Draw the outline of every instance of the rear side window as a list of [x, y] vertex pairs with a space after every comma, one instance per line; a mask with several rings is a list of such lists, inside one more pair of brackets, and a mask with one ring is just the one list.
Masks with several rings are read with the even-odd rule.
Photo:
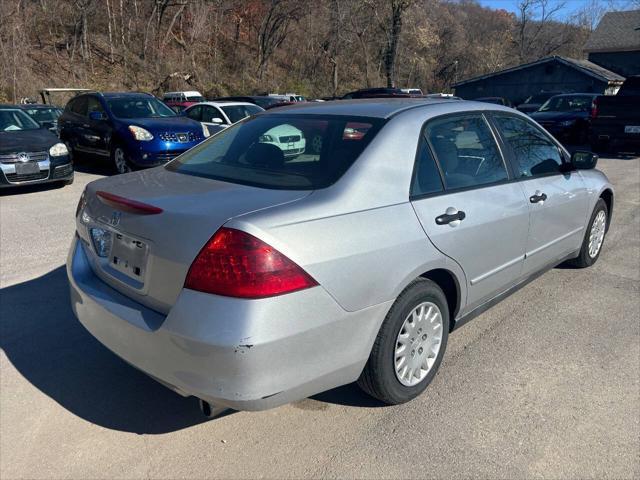
[[425, 195], [442, 191], [443, 187], [439, 171], [426, 141], [423, 139], [420, 143], [411, 188], [411, 196]]
[[309, 190], [327, 187], [339, 179], [353, 163], [383, 125], [384, 120], [359, 117], [313, 115], [265, 115], [244, 120], [224, 130], [185, 153], [167, 165], [167, 169], [181, 173], [225, 181], [273, 189], [294, 189]]
[[439, 163], [444, 176], [445, 185], [446, 189], [454, 189], [485, 185], [508, 179], [508, 176], [504, 162], [490, 129], [484, 118], [480, 115], [468, 115], [461, 117], [449, 117], [428, 122], [425, 134]]
[[558, 147], [538, 128], [527, 120], [512, 116], [495, 115], [495, 121], [502, 136], [512, 149], [518, 166], [516, 174], [518, 178], [560, 173], [562, 161]]

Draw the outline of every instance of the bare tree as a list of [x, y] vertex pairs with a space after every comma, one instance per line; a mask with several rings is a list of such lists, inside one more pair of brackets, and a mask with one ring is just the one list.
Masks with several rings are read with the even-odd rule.
[[258, 79], [262, 80], [269, 61], [274, 52], [285, 40], [289, 32], [289, 28], [293, 20], [297, 19], [301, 11], [301, 6], [299, 2], [295, 0], [270, 0], [267, 4], [267, 10], [259, 27], [258, 34], [258, 66], [257, 71]]
[[382, 58], [385, 74], [387, 86], [392, 88], [395, 84], [396, 61], [400, 36], [402, 30], [403, 16], [406, 10], [412, 5], [414, 0], [382, 0], [381, 10], [386, 16], [380, 16], [378, 6], [376, 0], [367, 0], [378, 22], [379, 26], [385, 37], [385, 45], [383, 51]]

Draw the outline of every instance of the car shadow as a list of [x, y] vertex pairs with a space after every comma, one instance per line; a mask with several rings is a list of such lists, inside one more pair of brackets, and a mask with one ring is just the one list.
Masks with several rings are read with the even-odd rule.
[[64, 266], [60, 267], [38, 278], [0, 289], [0, 346], [11, 363], [24, 378], [67, 410], [88, 421], [106, 428], [142, 434], [159, 434], [177, 431], [209, 420], [200, 412], [196, 398], [184, 398], [161, 385], [124, 362], [94, 339], [76, 319], [70, 307], [68, 283]]

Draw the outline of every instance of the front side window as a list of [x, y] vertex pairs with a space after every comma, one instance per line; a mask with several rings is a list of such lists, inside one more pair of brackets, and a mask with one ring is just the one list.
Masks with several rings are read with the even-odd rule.
[[223, 114], [221, 113], [219, 109], [211, 106], [203, 106], [202, 120], [203, 122], [216, 123], [216, 119], [219, 119], [223, 123], [227, 123], [224, 118]]
[[170, 108], [159, 100], [154, 97], [148, 96], [129, 96], [125, 97], [115, 97], [107, 99], [107, 104], [112, 113], [115, 117], [124, 119], [141, 118], [174, 117], [177, 114]]
[[194, 120], [199, 121], [201, 120], [201, 115], [202, 107], [200, 106], [195, 106], [193, 107], [188, 109], [186, 113], [187, 117]]
[[443, 173], [446, 189], [453, 189], [484, 185], [506, 180], [508, 176], [503, 159], [488, 125], [481, 115], [466, 115], [461, 117], [439, 119], [429, 122], [425, 130], [425, 134], [439, 163]]
[[8, 132], [30, 130], [36, 130], [42, 127], [28, 115], [22, 111], [17, 109], [0, 109], [0, 132]]
[[87, 98], [88, 97], [84, 96], [78, 98], [74, 100], [72, 105], [71, 106], [71, 111], [76, 114], [83, 116], [87, 116]]
[[221, 107], [224, 112], [227, 116], [230, 119], [231, 123], [235, 123], [247, 117], [257, 113], [263, 111], [263, 109], [255, 105], [234, 105], [232, 106], [225, 106]]
[[94, 97], [88, 97], [87, 102], [87, 110], [88, 114], [92, 113], [93, 112], [97, 112], [104, 113], [104, 110], [98, 99]]
[[562, 159], [558, 147], [537, 127], [525, 119], [513, 116], [495, 115], [495, 121], [502, 136], [512, 149], [518, 166], [517, 177], [532, 177], [542, 175], [561, 173]]
[[[311, 190], [326, 187], [338, 180], [355, 161], [383, 125], [384, 120], [359, 117], [312, 115], [268, 115], [242, 120], [188, 151], [167, 165], [167, 169], [181, 173], [235, 183], [257, 186], [262, 188]], [[310, 144], [312, 137], [317, 145]]]

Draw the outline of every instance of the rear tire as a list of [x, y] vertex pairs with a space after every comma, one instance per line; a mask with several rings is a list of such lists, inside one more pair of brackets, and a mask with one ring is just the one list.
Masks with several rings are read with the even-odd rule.
[[368, 394], [389, 405], [405, 403], [420, 395], [434, 378], [445, 352], [449, 333], [449, 315], [447, 299], [441, 289], [431, 280], [421, 278], [411, 283], [398, 297], [385, 318], [374, 344], [368, 361], [358, 381], [358, 385]]
[[568, 264], [577, 268], [584, 268], [592, 266], [598, 260], [605, 239], [609, 216], [607, 205], [601, 197], [597, 202], [592, 214], [585, 233], [579, 255], [574, 259], [568, 260]]

